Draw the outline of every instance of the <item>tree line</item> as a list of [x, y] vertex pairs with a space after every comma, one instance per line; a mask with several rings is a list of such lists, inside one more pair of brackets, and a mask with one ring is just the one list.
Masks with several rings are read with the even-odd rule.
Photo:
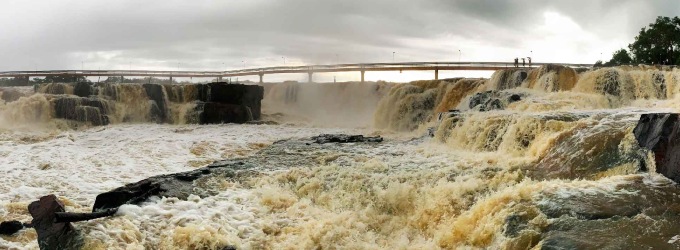
[[637, 64], [660, 65], [680, 65], [680, 18], [676, 16], [672, 18], [659, 16], [654, 23], [650, 23], [648, 27], [643, 27], [635, 38], [634, 42], [628, 45], [628, 50], [623, 48], [613, 53], [611, 60], [605, 63], [601, 61], [596, 61], [595, 66], [612, 66]]
[[[84, 76], [48, 76], [43, 78], [35, 78], [27, 79], [27, 77], [0, 78], [0, 86], [32, 86], [36, 84], [53, 83], [87, 82], [90, 83], [94, 82]], [[141, 84], [145, 83], [166, 84], [189, 84], [189, 81], [177, 81], [173, 79], [172, 81], [166, 78], [162, 79], [153, 77], [137, 78], [109, 77], [105, 79], [97, 82], [110, 83], [134, 83]]]

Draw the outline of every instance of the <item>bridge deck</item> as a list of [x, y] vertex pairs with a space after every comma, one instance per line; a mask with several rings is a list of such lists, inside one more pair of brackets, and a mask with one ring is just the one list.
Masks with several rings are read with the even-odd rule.
[[[141, 77], [225, 77], [248, 76], [261, 76], [266, 74], [311, 73], [346, 72], [397, 71], [423, 71], [446, 70], [485, 70], [489, 71], [505, 69], [516, 68], [512, 62], [404, 62], [400, 63], [378, 63], [356, 64], [313, 65], [307, 66], [293, 66], [271, 67], [221, 71], [164, 71], [142, 70], [60, 70], [38, 71], [10, 71], [0, 72], [0, 77], [26, 77], [65, 76], [118, 76]], [[565, 66], [575, 68], [585, 68], [592, 67], [592, 64], [558, 64]], [[522, 69], [528, 69], [538, 67], [549, 63], [534, 63], [530, 65], [516, 67]]]

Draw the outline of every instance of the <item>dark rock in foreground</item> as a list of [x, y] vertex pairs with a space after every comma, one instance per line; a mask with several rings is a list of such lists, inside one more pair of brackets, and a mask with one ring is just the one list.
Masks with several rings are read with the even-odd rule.
[[634, 130], [634, 134], [639, 146], [650, 150], [654, 156], [656, 172], [661, 174], [671, 179], [677, 183], [680, 183], [680, 123], [678, 114], [668, 113], [657, 113], [655, 114], [643, 114]]
[[98, 195], [93, 206], [93, 212], [97, 212], [105, 209], [119, 208], [118, 207], [125, 204], [139, 204], [145, 201], [152, 196], [167, 197], [176, 197], [180, 199], [187, 199], [190, 194], [198, 195], [203, 197], [209, 195], [198, 192], [194, 189], [194, 181], [198, 180], [204, 177], [219, 176], [229, 178], [233, 178], [237, 176], [237, 171], [253, 167], [251, 165], [243, 162], [223, 162], [219, 164], [213, 164], [206, 167], [186, 172], [156, 176], [145, 179], [136, 183], [132, 183]]
[[383, 138], [379, 136], [373, 137], [365, 137], [362, 135], [357, 135], [335, 134], [322, 134], [311, 138], [314, 142], [319, 144], [330, 143], [346, 143], [367, 142], [382, 142]]
[[32, 224], [38, 235], [38, 242], [41, 250], [50, 249], [77, 249], [80, 244], [78, 234], [77, 232], [71, 224], [67, 222], [56, 222], [56, 212], [65, 212], [64, 205], [53, 195], [49, 195], [40, 198], [40, 200], [31, 203], [28, 208], [30, 213], [33, 217]]
[[25, 228], [24, 224], [18, 221], [5, 221], [1, 223], [0, 224], [0, 235], [11, 235]]

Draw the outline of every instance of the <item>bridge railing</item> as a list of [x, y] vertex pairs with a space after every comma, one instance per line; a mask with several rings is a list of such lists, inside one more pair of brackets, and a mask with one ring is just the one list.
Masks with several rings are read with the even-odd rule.
[[[0, 77], [43, 76], [57, 76], [61, 75], [76, 76], [153, 76], [165, 77], [169, 76], [184, 77], [218, 77], [240, 75], [255, 75], [285, 73], [293, 73], [347, 71], [357, 71], [388, 70], [392, 69], [396, 70], [423, 69], [436, 69], [440, 67], [445, 68], [474, 68], [481, 71], [485, 68], [492, 70], [500, 68], [510, 68], [515, 67], [514, 62], [397, 62], [394, 63], [369, 63], [347, 64], [328, 64], [297, 66], [281, 66], [256, 68], [222, 71], [168, 71], [146, 70], [61, 70], [39, 71], [12, 71], [0, 72]], [[536, 67], [549, 64], [550, 63], [520, 63], [519, 66], [524, 67]], [[558, 64], [576, 68], [585, 68], [592, 67], [592, 64]]]

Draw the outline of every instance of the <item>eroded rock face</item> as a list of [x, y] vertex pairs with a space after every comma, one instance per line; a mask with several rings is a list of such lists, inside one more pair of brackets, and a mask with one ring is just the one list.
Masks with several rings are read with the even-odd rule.
[[195, 110], [200, 114], [198, 118], [198, 124], [209, 124], [232, 123], [245, 123], [254, 120], [254, 115], [250, 107], [243, 105], [226, 104], [213, 102], [208, 102], [204, 103], [198, 103]]
[[671, 179], [677, 183], [680, 183], [680, 133], [679, 135], [680, 126], [679, 115], [672, 113], [656, 113], [654, 114], [643, 114], [634, 130], [634, 133], [640, 147], [650, 150], [654, 156], [655, 164], [655, 171]]
[[155, 103], [151, 107], [150, 113], [153, 121], [157, 123], [162, 123], [171, 122], [169, 118], [168, 103], [168, 97], [163, 86], [159, 84], [142, 84], [149, 99]]
[[108, 112], [111, 104], [110, 105], [109, 101], [93, 97], [92, 98], [88, 98], [69, 96], [61, 96], [52, 100], [54, 107], [55, 117], [58, 118], [90, 123], [91, 124], [97, 126], [109, 124]]

